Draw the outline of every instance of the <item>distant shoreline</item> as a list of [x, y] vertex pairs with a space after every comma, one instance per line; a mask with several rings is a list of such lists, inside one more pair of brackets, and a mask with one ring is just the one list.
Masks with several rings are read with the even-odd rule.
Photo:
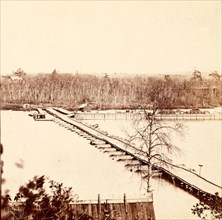
[[0, 110], [10, 110], [19, 111], [23, 111], [26, 109], [24, 109], [22, 104], [7, 103], [1, 103], [0, 108]]
[[[64, 105], [54, 104], [49, 103], [33, 104], [15, 103], [9, 103], [1, 102], [0, 105], [0, 110], [6, 110], [23, 111], [29, 111], [34, 110], [37, 108], [58, 107], [66, 108]], [[124, 108], [123, 107], [119, 108], [117, 107], [119, 106], [113, 106], [113, 108], [106, 108], [100, 110], [111, 110], [109, 109], [118, 110], [130, 110], [132, 109], [127, 106]], [[198, 107], [201, 109], [213, 109], [221, 106], [212, 106], [210, 107]], [[175, 109], [192, 109], [192, 107], [188, 108], [180, 106], [182, 107], [178, 108], [175, 107]], [[68, 111], [69, 110], [78, 111], [78, 108], [73, 109], [67, 108]], [[94, 110], [96, 109], [92, 109], [92, 111]], [[133, 109], [131, 110], [135, 110], [137, 109]]]

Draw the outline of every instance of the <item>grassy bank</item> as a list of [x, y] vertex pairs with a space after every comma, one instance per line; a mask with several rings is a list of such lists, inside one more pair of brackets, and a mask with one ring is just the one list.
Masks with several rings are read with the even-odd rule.
[[5, 110], [22, 111], [28, 111], [33, 110], [39, 107], [41, 108], [46, 107], [51, 107], [56, 105], [48, 104], [32, 104], [16, 103], [11, 103], [1, 102], [0, 109], [1, 110]]
[[12, 110], [17, 111], [26, 110], [23, 108], [23, 104], [8, 103], [1, 103], [0, 108], [0, 110]]

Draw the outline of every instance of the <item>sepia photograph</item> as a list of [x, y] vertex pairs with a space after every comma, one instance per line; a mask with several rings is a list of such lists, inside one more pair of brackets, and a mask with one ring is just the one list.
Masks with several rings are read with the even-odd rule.
[[218, 220], [222, 219], [222, 45], [222, 0], [216, 0], [77, 0], [0, 0], [0, 162], [1, 220]]

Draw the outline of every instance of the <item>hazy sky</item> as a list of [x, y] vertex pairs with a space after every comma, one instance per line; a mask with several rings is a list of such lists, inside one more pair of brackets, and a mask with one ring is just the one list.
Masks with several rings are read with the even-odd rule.
[[59, 72], [79, 72], [90, 73], [94, 72], [103, 73], [155, 73], [191, 71], [196, 68], [202, 71], [221, 71], [221, 1], [192, 1], [109, 1], [13, 1], [1, 0], [1, 74], [10, 73], [20, 67], [28, 73], [52, 72], [55, 67]]

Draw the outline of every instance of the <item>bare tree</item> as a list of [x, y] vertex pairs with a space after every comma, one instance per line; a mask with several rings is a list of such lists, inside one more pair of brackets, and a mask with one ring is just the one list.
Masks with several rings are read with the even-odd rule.
[[200, 71], [195, 69], [193, 73], [193, 77], [192, 78], [193, 80], [202, 81], [202, 75]]
[[214, 71], [208, 75], [213, 78], [215, 80], [220, 80], [221, 79], [221, 75], [219, 75], [217, 71]]
[[171, 156], [174, 154], [179, 154], [180, 150], [177, 146], [173, 144], [173, 142], [171, 138], [173, 133], [177, 133], [182, 134], [183, 129], [183, 125], [180, 123], [176, 123], [174, 124], [165, 122], [157, 118], [158, 104], [150, 110], [143, 109], [135, 119], [133, 123], [135, 132], [132, 134], [128, 134], [128, 139], [129, 143], [136, 145], [137, 152], [146, 162], [147, 165], [143, 167], [142, 171], [145, 177], [147, 184], [147, 192], [151, 192], [151, 179], [154, 174], [156, 169], [162, 166], [166, 167], [171, 165], [172, 161]]
[[26, 76], [26, 72], [24, 71], [20, 68], [19, 68], [14, 72], [13, 73], [14, 75], [24, 78]]

